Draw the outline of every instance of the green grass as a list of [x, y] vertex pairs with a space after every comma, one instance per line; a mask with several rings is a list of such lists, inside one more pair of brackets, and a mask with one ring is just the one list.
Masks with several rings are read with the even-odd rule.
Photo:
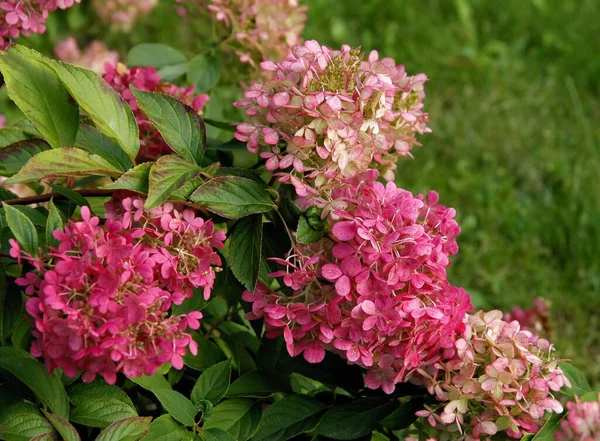
[[430, 113], [433, 133], [420, 138], [424, 146], [413, 151], [416, 159], [401, 163], [397, 183], [414, 192], [437, 189], [444, 204], [456, 207], [463, 231], [459, 239], [460, 251], [449, 272], [452, 282], [465, 286], [473, 295], [477, 307], [509, 309], [515, 305], [528, 306], [537, 295], [553, 301], [554, 340], [561, 356], [573, 359], [595, 385], [600, 382], [600, 134], [599, 82], [600, 74], [599, 3], [595, 0], [568, 1], [508, 0], [497, 2], [486, 0], [374, 0], [309, 0], [309, 17], [305, 37], [337, 48], [344, 42], [368, 50], [375, 49], [405, 65], [409, 73], [425, 72], [428, 76], [426, 107]]

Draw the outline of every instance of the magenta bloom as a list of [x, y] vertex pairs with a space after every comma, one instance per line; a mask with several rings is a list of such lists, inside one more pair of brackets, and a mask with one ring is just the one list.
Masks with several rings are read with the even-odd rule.
[[186, 88], [167, 83], [163, 83], [161, 77], [153, 67], [135, 67], [129, 70], [125, 65], [119, 63], [115, 66], [109, 63], [105, 63], [106, 73], [102, 76], [130, 105], [138, 123], [140, 134], [140, 150], [138, 154], [138, 160], [154, 160], [161, 156], [172, 152], [170, 148], [159, 133], [150, 122], [146, 115], [139, 109], [135, 97], [129, 88], [131, 84], [140, 90], [164, 93], [180, 100], [200, 113], [209, 98], [207, 94], [195, 95], [193, 85]]
[[[253, 85], [245, 91], [244, 100], [234, 104], [247, 109], [248, 121], [238, 125], [235, 138], [246, 143], [251, 152], [260, 152], [270, 170], [281, 170], [281, 181], [293, 184], [299, 196], [322, 193], [333, 180], [342, 180], [374, 168], [379, 169], [387, 180], [393, 180], [397, 160], [402, 156], [408, 156], [413, 145], [418, 145], [414, 135], [429, 132], [427, 127], [428, 115], [423, 112], [423, 86], [427, 79], [425, 75], [408, 76], [403, 66], [397, 65], [392, 58], [380, 59], [374, 50], [365, 61], [361, 51], [345, 46], [338, 52], [309, 40], [303, 45], [294, 46], [282, 62], [265, 61], [261, 65], [264, 71], [271, 74], [270, 79]], [[285, 147], [279, 146], [279, 141], [285, 141]]]
[[590, 402], [582, 402], [577, 398], [573, 401], [567, 402], [567, 416], [561, 420], [560, 427], [560, 431], [555, 433], [555, 441], [596, 441], [600, 440], [600, 396], [598, 400]]
[[[197, 311], [178, 316], [171, 315], [171, 304], [178, 304], [191, 295], [193, 287], [204, 288], [205, 298], [209, 296], [220, 260], [212, 247], [220, 247], [225, 238], [223, 232], [215, 232], [212, 223], [195, 216], [192, 211], [181, 211], [172, 206], [162, 206], [160, 214], [144, 212], [131, 214], [139, 199], [125, 194], [122, 198], [113, 200], [108, 207], [109, 219], [102, 226], [98, 217], [91, 217], [88, 207], [82, 207], [82, 221], [70, 223], [62, 229], [53, 232], [60, 245], [41, 259], [23, 254], [16, 242], [12, 243], [11, 255], [22, 256], [36, 268], [15, 281], [32, 297], [27, 301], [26, 310], [35, 320], [31, 352], [35, 356], [44, 358], [48, 369], [62, 368], [68, 377], [83, 371], [82, 379], [89, 383], [99, 374], [109, 383], [115, 383], [118, 371], [130, 377], [153, 374], [162, 364], [169, 362], [177, 369], [183, 368], [183, 356], [189, 352], [196, 354], [198, 347], [186, 329], [198, 329], [202, 314]], [[168, 216], [181, 222], [162, 227]]]
[[532, 307], [525, 309], [516, 306], [508, 313], [504, 313], [504, 320], [510, 322], [514, 320], [518, 321], [522, 329], [530, 331], [543, 336], [548, 336], [550, 333], [550, 302], [543, 298], [539, 297], [534, 299]]
[[453, 219], [454, 210], [436, 204], [438, 196], [432, 193], [427, 197], [428, 203], [391, 183], [384, 185], [374, 180], [376, 173], [345, 181], [333, 194], [337, 205], [345, 209], [332, 209], [327, 219], [333, 236], [311, 245], [296, 244], [285, 263], [286, 269], [273, 274], [295, 291], [292, 296], [270, 291], [261, 284], [254, 293], [244, 292], [243, 299], [253, 304], [248, 319], [264, 317], [268, 337], [284, 336], [288, 351], [293, 356], [303, 354], [308, 362], [320, 362], [327, 349], [368, 370], [364, 383], [371, 389], [381, 388], [387, 393], [392, 393], [396, 383], [410, 379], [419, 370], [438, 362], [447, 351], [451, 351], [458, 335], [465, 330], [464, 316], [471, 308], [469, 297], [465, 291], [448, 283], [445, 269], [449, 264], [448, 256], [457, 253], [455, 237], [461, 230]]

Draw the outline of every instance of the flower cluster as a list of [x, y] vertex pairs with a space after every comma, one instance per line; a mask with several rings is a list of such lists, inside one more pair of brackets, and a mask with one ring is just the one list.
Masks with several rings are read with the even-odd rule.
[[504, 320], [510, 322], [514, 320], [518, 321], [522, 329], [530, 331], [542, 336], [548, 336], [550, 333], [550, 302], [546, 299], [539, 297], [533, 300], [534, 306], [524, 310], [517, 306], [513, 308], [511, 312], [504, 314]]
[[109, 25], [115, 29], [125, 32], [129, 32], [132, 29], [133, 25], [138, 19], [147, 15], [157, 6], [159, 0], [94, 0], [92, 5], [96, 13], [105, 25]]
[[526, 433], [536, 433], [544, 422], [542, 418], [546, 411], [558, 413], [563, 411], [562, 404], [551, 395], [569, 383], [553, 356], [553, 348], [547, 340], [542, 339], [528, 331], [521, 330], [518, 321], [507, 322], [502, 319], [502, 313], [496, 310], [485, 313], [481, 311], [466, 318], [468, 325], [463, 337], [454, 343], [454, 356], [446, 361], [442, 361], [422, 372], [429, 392], [444, 403], [427, 407], [416, 414], [427, 419], [434, 433], [442, 439], [468, 441], [490, 440], [494, 434], [504, 431], [509, 437], [520, 438]]
[[55, 55], [62, 61], [89, 69], [101, 75], [105, 73], [105, 64], [108, 63], [112, 65], [117, 65], [119, 58], [118, 52], [109, 50], [104, 42], [97, 40], [93, 42], [82, 53], [75, 38], [70, 37], [58, 43], [54, 50]]
[[75, 3], [80, 3], [82, 0], [2, 0], [0, 3], [0, 50], [4, 50], [10, 45], [11, 41], [17, 38], [21, 35], [28, 36], [34, 33], [41, 34], [45, 32], [46, 28], [45, 24], [49, 13], [54, 11], [59, 8], [64, 9], [71, 7]]
[[596, 441], [600, 440], [600, 396], [598, 400], [590, 402], [583, 402], [578, 399], [566, 403], [568, 413], [566, 417], [561, 420], [559, 431], [555, 433], [555, 441]]
[[228, 28], [229, 36], [220, 44], [224, 50], [234, 53], [242, 63], [248, 63], [254, 67], [262, 61], [271, 60], [282, 60], [291, 47], [302, 42], [301, 36], [306, 20], [306, 7], [300, 6], [297, 0], [209, 0], [175, 0], [179, 3], [187, 4], [187, 8], [206, 8], [217, 21], [222, 23]]
[[193, 85], [186, 88], [163, 82], [160, 76], [153, 67], [135, 67], [131, 69], [120, 63], [115, 66], [107, 63], [105, 67], [106, 71], [103, 77], [129, 104], [133, 111], [140, 130], [140, 151], [138, 155], [138, 160], [154, 160], [160, 156], [171, 152], [170, 148], [159, 133], [150, 122], [146, 115], [139, 108], [135, 98], [129, 87], [131, 85], [143, 91], [160, 92], [174, 97], [184, 102], [198, 112], [202, 110], [209, 98], [207, 94], [195, 95]]
[[242, 298], [253, 303], [250, 319], [264, 317], [268, 337], [284, 335], [289, 353], [293, 356], [303, 353], [306, 360], [314, 363], [322, 360], [327, 349], [369, 370], [365, 380], [367, 387], [375, 389], [380, 387], [387, 393], [393, 392], [396, 383], [405, 381], [419, 370], [438, 362], [446, 351], [452, 350], [458, 334], [465, 330], [464, 316], [471, 308], [469, 297], [465, 291], [449, 284], [446, 278], [449, 256], [457, 252], [455, 237], [460, 231], [453, 210], [437, 204], [438, 195], [430, 191], [425, 201], [390, 182], [385, 186], [375, 180], [376, 172], [347, 183], [334, 192], [339, 208], [334, 209], [330, 221], [332, 237], [308, 246], [297, 245], [286, 261], [278, 261], [287, 267], [272, 276], [283, 276], [283, 283], [294, 291], [292, 296], [270, 291], [262, 285], [254, 293], [246, 292]]
[[186, 328], [197, 329], [202, 314], [197, 311], [177, 316], [170, 314], [171, 305], [180, 303], [192, 294], [192, 288], [202, 288], [208, 298], [221, 261], [213, 248], [223, 247], [224, 233], [215, 231], [211, 221], [205, 221], [189, 209], [179, 210], [168, 203], [150, 211], [144, 211], [142, 198], [123, 194], [108, 205], [109, 219], [101, 226], [99, 217], [92, 217], [89, 208], [81, 207], [82, 221], [70, 223], [52, 234], [59, 244], [43, 257], [34, 257], [22, 252], [17, 242], [11, 239], [11, 257], [24, 258], [36, 268], [15, 281], [31, 297], [26, 304], [27, 312], [35, 319], [34, 340], [31, 349], [33, 356], [43, 356], [48, 369], [62, 368], [67, 376], [75, 376], [79, 370], [83, 371], [82, 379], [88, 383], [100, 374], [109, 383], [114, 384], [118, 371], [130, 377], [151, 375], [163, 364], [169, 362], [177, 369], [183, 368], [183, 356], [189, 351], [195, 354], [198, 348]]
[[344, 46], [337, 52], [314, 41], [308, 41], [303, 45], [294, 47], [282, 63], [262, 62], [261, 67], [273, 76], [262, 83], [256, 83], [245, 91], [244, 100], [234, 104], [245, 109], [249, 120], [238, 125], [235, 137], [246, 143], [250, 152], [259, 152], [269, 170], [283, 170], [281, 181], [293, 183], [299, 196], [304, 196], [309, 193], [323, 193], [332, 180], [351, 177], [372, 168], [380, 170], [386, 180], [393, 180], [398, 157], [409, 155], [412, 147], [418, 144], [414, 135], [429, 132], [427, 125], [428, 115], [423, 112], [423, 86], [427, 79], [424, 73], [409, 77], [403, 67], [390, 58], [379, 59], [377, 52], [371, 52], [366, 60], [360, 50]]

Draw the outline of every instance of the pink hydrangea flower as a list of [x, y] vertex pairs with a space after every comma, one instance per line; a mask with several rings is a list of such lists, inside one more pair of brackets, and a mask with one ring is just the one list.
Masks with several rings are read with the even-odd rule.
[[559, 431], [555, 433], [555, 441], [596, 441], [600, 440], [600, 395], [597, 401], [583, 402], [576, 398], [575, 401], [570, 401], [566, 403], [567, 413], [566, 417], [561, 420]]
[[209, 98], [207, 94], [195, 95], [193, 85], [186, 88], [163, 82], [160, 76], [153, 67], [135, 67], [131, 69], [120, 63], [115, 66], [107, 62], [105, 66], [106, 72], [103, 77], [129, 104], [133, 111], [140, 130], [140, 151], [138, 155], [138, 160], [155, 160], [161, 155], [170, 153], [171, 149], [138, 106], [135, 97], [129, 88], [131, 84], [142, 91], [160, 92], [174, 97], [182, 101], [200, 113]]
[[158, 4], [158, 0], [93, 0], [92, 5], [96, 13], [104, 24], [109, 25], [115, 29], [125, 32], [130, 32], [135, 22], [141, 18], [147, 16]]
[[448, 256], [457, 252], [455, 237], [460, 230], [453, 218], [455, 211], [436, 204], [438, 198], [429, 194], [428, 203], [391, 183], [384, 185], [374, 180], [376, 173], [346, 181], [333, 195], [345, 208], [332, 210], [332, 216], [327, 218], [332, 236], [310, 245], [295, 244], [287, 260], [280, 260], [286, 269], [272, 274], [293, 290], [292, 295], [271, 291], [261, 284], [254, 293], [244, 292], [243, 299], [253, 304], [248, 319], [264, 318], [267, 338], [283, 335], [290, 355], [296, 356], [302, 353], [307, 361], [315, 363], [322, 360], [327, 349], [366, 369], [365, 385], [391, 394], [398, 382], [406, 381], [422, 369], [441, 360], [445, 352], [451, 351], [458, 335], [465, 330], [464, 316], [471, 308], [469, 297], [465, 291], [448, 283], [445, 269], [449, 263]]
[[195, 212], [164, 205], [152, 212], [137, 212], [138, 200], [137, 196], [122, 194], [108, 205], [109, 219], [101, 226], [99, 217], [92, 217], [87, 207], [81, 208], [82, 222], [72, 221], [61, 230], [55, 230], [53, 234], [60, 244], [40, 259], [24, 254], [15, 241], [11, 241], [11, 256], [28, 260], [36, 268], [15, 281], [30, 297], [25, 308], [35, 321], [31, 351], [35, 357], [43, 357], [49, 371], [59, 367], [70, 377], [83, 370], [82, 380], [89, 383], [99, 374], [110, 384], [115, 383], [117, 373], [122, 372], [129, 377], [151, 375], [163, 364], [169, 362], [177, 369], [183, 369], [183, 356], [189, 352], [197, 354], [197, 345], [186, 329], [198, 329], [202, 314], [197, 311], [177, 316], [171, 314], [171, 304], [178, 304], [191, 295], [193, 287], [204, 288], [205, 299], [210, 295], [215, 273], [221, 263], [212, 247], [222, 247], [225, 238], [223, 232], [215, 232], [212, 222], [195, 216]]
[[412, 147], [418, 144], [414, 136], [431, 131], [427, 126], [428, 116], [423, 110], [425, 74], [408, 76], [404, 68], [390, 58], [379, 59], [377, 52], [371, 52], [366, 60], [360, 50], [344, 46], [337, 52], [312, 40], [301, 46], [294, 46], [282, 62], [265, 61], [260, 66], [271, 75], [270, 79], [253, 85], [245, 91], [244, 100], [234, 104], [245, 109], [249, 120], [237, 126], [236, 139], [246, 143], [250, 152], [259, 152], [267, 161], [267, 168], [281, 171], [281, 181], [294, 184], [299, 196], [306, 196], [308, 186], [324, 194], [332, 181], [347, 179], [373, 168], [379, 169], [387, 180], [393, 180], [397, 162], [400, 157], [409, 155]]
[[524, 310], [517, 306], [512, 309], [511, 312], [504, 314], [504, 320], [510, 322], [514, 320], [518, 321], [522, 329], [530, 331], [542, 336], [546, 336], [550, 335], [550, 302], [546, 299], [539, 297], [533, 300], [534, 306]]
[[0, 50], [5, 50], [11, 43], [15, 39], [22, 35], [28, 36], [34, 33], [41, 34], [46, 31], [45, 22], [50, 12], [54, 12], [57, 8], [66, 9], [71, 7], [76, 3], [80, 3], [82, 0], [0, 0]]
[[420, 371], [428, 389], [441, 403], [417, 412], [418, 416], [425, 417], [441, 439], [458, 440], [490, 440], [495, 433], [504, 432], [511, 438], [520, 438], [526, 433], [536, 433], [544, 423], [543, 417], [546, 412], [562, 413], [562, 404], [551, 394], [570, 384], [553, 356], [554, 350], [549, 342], [521, 328], [517, 321], [507, 322], [502, 319], [502, 312], [497, 311], [481, 312], [466, 317], [466, 328], [462, 338], [458, 339], [451, 350], [446, 352], [446, 358]]
[[105, 74], [105, 64], [108, 63], [112, 65], [117, 65], [119, 58], [119, 54], [115, 51], [109, 51], [104, 42], [100, 41], [93, 41], [82, 53], [75, 38], [70, 37], [58, 43], [54, 50], [55, 55], [61, 60], [71, 64], [77, 65], [91, 70], [101, 75]]

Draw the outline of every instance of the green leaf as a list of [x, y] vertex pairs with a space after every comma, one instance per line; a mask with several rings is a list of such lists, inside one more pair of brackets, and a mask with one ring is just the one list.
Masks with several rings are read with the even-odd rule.
[[147, 194], [149, 189], [149, 176], [153, 162], [146, 162], [148, 163], [143, 163], [129, 170], [112, 183], [104, 187], [105, 189], [120, 190], [129, 190], [140, 193]]
[[130, 380], [139, 385], [145, 389], [153, 392], [157, 390], [170, 390], [172, 389], [170, 384], [161, 373], [157, 372], [150, 376], [143, 376], [134, 378], [130, 378]]
[[17, 319], [12, 329], [11, 342], [13, 347], [23, 350], [29, 350], [31, 343], [32, 337], [31, 333], [32, 329], [32, 326], [29, 321], [25, 318], [23, 314], [20, 314]]
[[248, 372], [240, 377], [232, 383], [227, 393], [227, 397], [249, 397], [266, 398], [276, 393], [285, 392], [290, 392], [291, 390], [289, 383], [285, 378], [272, 371], [259, 370], [259, 371]]
[[204, 430], [204, 441], [238, 441], [233, 436], [223, 430], [215, 428]]
[[5, 211], [6, 220], [9, 228], [23, 249], [33, 256], [37, 256], [39, 244], [37, 232], [33, 224], [28, 217], [23, 214], [17, 209], [7, 204], [3, 203], [3, 207]]
[[192, 402], [179, 392], [166, 389], [159, 389], [152, 391], [158, 399], [166, 411], [176, 420], [187, 426], [193, 426], [195, 422], [195, 416], [197, 412], [196, 408]]
[[54, 69], [63, 84], [77, 103], [91, 118], [98, 130], [116, 141], [132, 161], [135, 161], [139, 148], [139, 129], [131, 109], [124, 99], [107, 83], [97, 74], [89, 70], [60, 62], [44, 58], [43, 62]]
[[275, 207], [266, 190], [266, 186], [249, 179], [236, 176], [220, 176], [210, 180], [200, 187], [190, 196], [190, 200], [201, 205], [208, 210], [226, 218], [235, 219], [241, 218], [251, 214], [268, 212]]
[[136, 412], [132, 407], [120, 400], [112, 398], [103, 398], [97, 397], [92, 399], [88, 399], [79, 403], [70, 413], [70, 421], [91, 427], [104, 428], [121, 419], [138, 416]]
[[50, 146], [44, 141], [40, 139], [27, 139], [29, 140], [20, 141], [7, 147], [0, 149], [0, 175], [9, 177], [17, 174], [26, 163], [32, 158], [39, 153], [50, 149]]
[[566, 394], [572, 396], [576, 395], [581, 396], [588, 392], [592, 390], [587, 380], [583, 374], [574, 366], [566, 362], [559, 362], [558, 364], [561, 369], [571, 384], [571, 388], [564, 387], [561, 391]]
[[47, 215], [40, 210], [46, 210], [42, 208], [35, 209], [25, 205], [10, 205], [24, 215], [36, 226], [45, 226], [47, 221]]
[[200, 165], [206, 148], [206, 129], [203, 121], [194, 109], [178, 99], [168, 95], [152, 92], [144, 92], [132, 86], [130, 88], [134, 95], [140, 108], [147, 116], [166, 142], [173, 150], [186, 159]]
[[31, 137], [28, 134], [21, 130], [16, 128], [10, 127], [0, 129], [0, 148], [6, 147], [19, 141], [23, 141]]
[[8, 441], [28, 441], [39, 435], [55, 432], [53, 426], [41, 413], [38, 409], [31, 405], [23, 403], [18, 405], [0, 409], [0, 439]]
[[53, 148], [74, 145], [78, 127], [79, 111], [77, 107], [70, 102], [68, 93], [57, 77], [54, 71], [43, 63], [39, 53], [21, 46], [14, 46], [0, 57], [0, 67], [6, 83], [10, 97]]
[[132, 417], [130, 418], [122, 419], [110, 425], [99, 434], [95, 441], [137, 441], [148, 433], [150, 424], [152, 419], [151, 417]]
[[204, 429], [211, 429], [215, 428], [223, 430], [227, 432], [239, 441], [245, 441], [251, 437], [257, 429], [261, 416], [261, 407], [260, 403], [249, 400], [239, 399], [231, 399], [222, 402], [215, 407], [211, 416], [205, 421]]
[[260, 267], [262, 246], [262, 215], [253, 215], [245, 218], [237, 222], [233, 232], [228, 240], [230, 253], [229, 260], [230, 267], [233, 273], [240, 282], [251, 292], [255, 289], [258, 277]]
[[42, 178], [99, 175], [116, 177], [121, 175], [121, 172], [103, 158], [99, 156], [77, 148], [67, 147], [63, 148], [44, 151], [36, 155], [28, 161], [18, 173], [7, 180], [6, 183], [11, 184], [30, 182], [39, 182]]
[[132, 161], [115, 141], [97, 130], [95, 127], [87, 124], [81, 124], [76, 139], [75, 146], [84, 150], [102, 157], [110, 163], [117, 169], [124, 172], [130, 169], [132, 165]]
[[187, 79], [189, 83], [195, 86], [198, 91], [207, 91], [216, 85], [219, 80], [220, 74], [220, 58], [216, 56], [212, 56], [201, 54], [194, 57], [188, 64]]
[[150, 171], [149, 180], [149, 188], [148, 197], [145, 204], [145, 209], [150, 209], [156, 207], [169, 198], [169, 196], [187, 181], [192, 179], [199, 175], [201, 168], [195, 164], [191, 163], [180, 157], [175, 155], [167, 155], [159, 158], [153, 165]]
[[257, 431], [251, 441], [273, 441], [286, 440], [306, 432], [313, 430], [319, 422], [320, 417], [319, 412], [324, 408], [323, 404], [316, 400], [307, 396], [299, 395], [291, 395], [275, 402], [268, 408], [264, 412]]
[[48, 433], [41, 434], [39, 435], [34, 437], [29, 441], [59, 441], [60, 439], [56, 433], [57, 432], [50, 432]]
[[158, 70], [158, 73], [161, 77], [163, 81], [168, 82], [173, 82], [178, 79], [186, 73], [188, 69], [188, 65], [186, 61], [185, 63], [177, 64], [163, 67]]
[[69, 401], [76, 406], [82, 405], [88, 401], [99, 398], [108, 399], [112, 399], [120, 401], [135, 410], [135, 406], [127, 394], [119, 387], [107, 384], [101, 380], [97, 380], [91, 383], [79, 383], [69, 388], [68, 393]]
[[235, 133], [237, 129], [236, 128], [236, 123], [227, 122], [214, 120], [212, 119], [204, 118], [204, 123], [220, 129], [228, 132]]
[[400, 430], [410, 426], [412, 424], [418, 419], [415, 413], [423, 408], [424, 400], [420, 397], [418, 397], [400, 405], [398, 408], [382, 420], [381, 423], [384, 427], [394, 430]]
[[33, 391], [37, 398], [55, 414], [65, 418], [69, 415], [69, 406], [66, 393], [62, 384], [56, 375], [48, 372], [45, 367], [28, 353], [20, 349], [12, 347], [0, 347], [0, 369], [3, 369], [11, 373]]
[[191, 394], [191, 399], [194, 404], [198, 404], [203, 400], [207, 400], [216, 405], [223, 397], [226, 394], [230, 384], [231, 370], [231, 362], [227, 360], [214, 365], [205, 370], [196, 382]]
[[560, 414], [552, 414], [548, 419], [545, 424], [540, 430], [532, 439], [532, 441], [555, 441], [554, 434], [560, 427], [560, 421], [565, 417], [566, 413]]
[[133, 67], [146, 67], [151, 66], [157, 68], [185, 63], [187, 62], [185, 55], [173, 47], [159, 43], [143, 43], [135, 46], [131, 48], [127, 56], [127, 65]]
[[60, 194], [66, 198], [76, 206], [90, 206], [90, 205], [87, 199], [79, 193], [71, 189], [58, 184], [49, 184], [53, 191], [54, 192]]
[[52, 199], [51, 199], [49, 203], [49, 213], [46, 225], [46, 244], [51, 246], [55, 246], [60, 242], [53, 237], [53, 231], [57, 230], [62, 228], [64, 224], [64, 220], [62, 214], [56, 207]]
[[196, 355], [188, 354], [184, 356], [184, 361], [185, 365], [193, 369], [203, 371], [209, 368], [224, 359], [223, 353], [218, 346], [207, 338], [196, 333], [192, 335], [198, 346], [198, 354]]
[[43, 412], [46, 417], [62, 437], [64, 441], [82, 441], [77, 431], [69, 422], [69, 421], [57, 415], [52, 414], [43, 410]]
[[143, 441], [179, 441], [183, 440], [187, 433], [187, 430], [168, 415], [162, 415], [153, 421], [150, 425], [148, 434], [143, 439]]
[[327, 412], [317, 427], [315, 432], [320, 435], [339, 440], [351, 440], [360, 438], [371, 433], [377, 426], [380, 420], [387, 416], [393, 410], [394, 402], [387, 399], [383, 400], [378, 398], [365, 398], [335, 407]]
[[298, 242], [304, 244], [308, 244], [316, 242], [322, 238], [325, 233], [324, 229], [316, 229], [311, 226], [308, 221], [306, 217], [303, 215], [299, 218], [296, 237]]

